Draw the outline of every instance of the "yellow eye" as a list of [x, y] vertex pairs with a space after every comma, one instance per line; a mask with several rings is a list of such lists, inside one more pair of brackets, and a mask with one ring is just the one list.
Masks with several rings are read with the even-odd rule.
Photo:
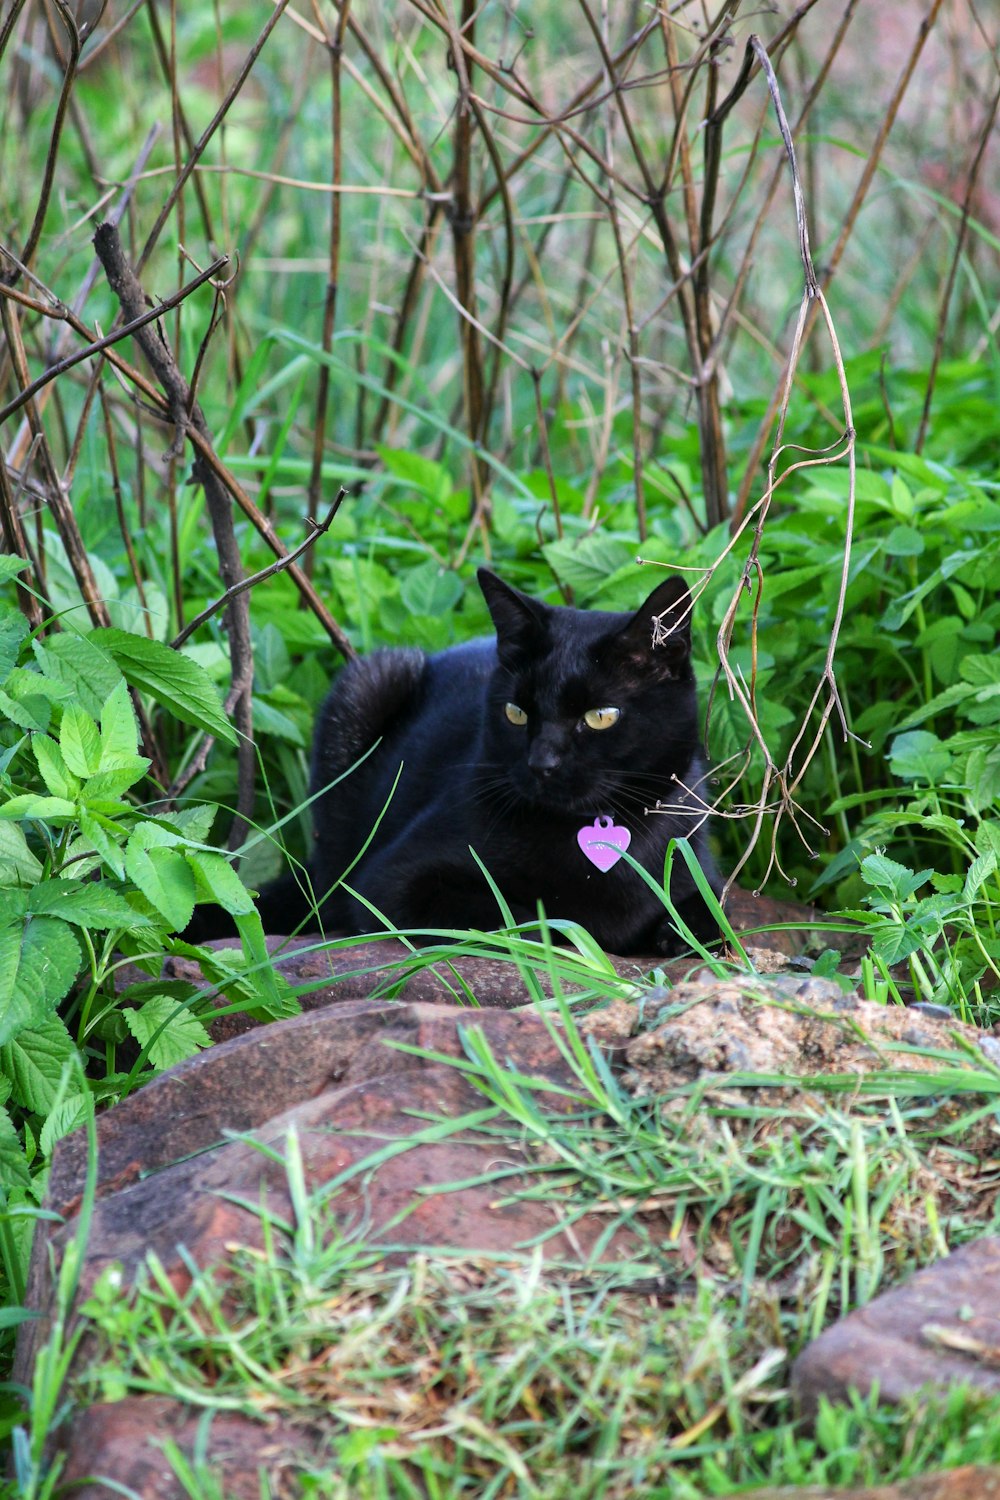
[[528, 716], [524, 710], [514, 703], [509, 702], [505, 704], [505, 714], [510, 723], [519, 726], [524, 726], [527, 722]]
[[608, 729], [617, 723], [620, 718], [620, 710], [615, 707], [603, 707], [589, 710], [583, 715], [584, 722], [590, 729], [597, 730]]

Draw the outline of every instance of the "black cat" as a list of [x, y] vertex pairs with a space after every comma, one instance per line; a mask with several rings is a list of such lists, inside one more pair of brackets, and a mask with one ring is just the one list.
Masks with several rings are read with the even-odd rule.
[[[719, 886], [708, 854], [695, 690], [690, 658], [690, 593], [674, 576], [663, 581], [634, 615], [548, 606], [526, 597], [484, 569], [477, 575], [497, 633], [429, 656], [418, 649], [383, 649], [347, 665], [321, 710], [315, 735], [312, 776], [315, 846], [308, 870], [324, 930], [380, 931], [380, 917], [337, 884], [342, 878], [394, 925], [404, 929], [495, 928], [504, 924], [500, 909], [470, 847], [502, 892], [518, 923], [535, 919], [540, 901], [547, 917], [579, 921], [605, 948], [621, 953], [673, 951], [680, 942], [660, 900], [621, 854], [623, 847], [661, 884], [668, 840], [688, 836], [713, 889]], [[687, 925], [704, 941], [719, 934], [679, 853], [673, 863], [671, 897]], [[315, 930], [316, 921], [288, 877], [261, 898], [266, 929], [285, 932], [305, 918], [305, 930]]]

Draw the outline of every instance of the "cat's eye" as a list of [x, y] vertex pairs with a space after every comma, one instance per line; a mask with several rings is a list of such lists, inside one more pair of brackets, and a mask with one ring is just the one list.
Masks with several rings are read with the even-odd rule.
[[588, 710], [583, 717], [583, 721], [590, 729], [597, 730], [608, 729], [617, 723], [620, 718], [620, 712], [618, 708], [610, 706]]
[[528, 716], [526, 712], [517, 705], [508, 701], [505, 705], [505, 714], [510, 723], [517, 726], [524, 726], [527, 722]]

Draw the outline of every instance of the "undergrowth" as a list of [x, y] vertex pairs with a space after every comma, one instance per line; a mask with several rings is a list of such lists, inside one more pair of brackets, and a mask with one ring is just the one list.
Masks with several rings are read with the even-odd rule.
[[[802, 723], [818, 738], [795, 783], [793, 815], [774, 819], [740, 875], [744, 884], [818, 901], [865, 937], [860, 965], [831, 945], [814, 966], [882, 1003], [937, 1002], [982, 1028], [1000, 1021], [1000, 753], [997, 243], [975, 185], [990, 132], [995, 44], [966, 36], [960, 92], [906, 115], [891, 141], [873, 134], [894, 89], [861, 44], [847, 61], [819, 6], [766, 20], [807, 183], [816, 255], [845, 348], [859, 473], [837, 463], [843, 388], [814, 337], [799, 362], [784, 416], [781, 484], [757, 538], [722, 554], [760, 489], [801, 273], [780, 145], [759, 84], [731, 99], [748, 30], [737, 6], [600, 18], [578, 7], [464, 7], [458, 31], [446, 6], [229, 12], [224, 5], [162, 20], [153, 6], [116, 16], [14, 5], [0, 32], [3, 243], [0, 247], [0, 585], [0, 1340], [8, 1363], [52, 1151], [62, 1136], [210, 1041], [210, 1023], [227, 1010], [280, 1018], [298, 1005], [271, 967], [250, 892], [309, 848], [308, 748], [314, 714], [345, 651], [401, 642], [438, 650], [490, 628], [472, 572], [485, 559], [515, 585], [550, 601], [613, 609], [635, 607], [656, 564], [693, 569], [695, 659], [719, 801], [714, 837], [724, 870], [742, 858], [766, 754], [783, 765]], [[671, 1230], [690, 1213], [714, 1276], [641, 1305], [607, 1281], [571, 1288], [533, 1257], [457, 1282], [446, 1261], [389, 1270], [313, 1203], [228, 1269], [242, 1301], [227, 1302], [207, 1270], [178, 1298], [153, 1267], [135, 1304], [104, 1282], [89, 1314], [115, 1351], [73, 1399], [176, 1379], [210, 1407], [224, 1391], [257, 1414], [285, 1392], [306, 1415], [335, 1402], [336, 1449], [302, 1485], [316, 1495], [500, 1494], [505, 1486], [552, 1495], [706, 1495], [757, 1481], [860, 1483], [995, 1454], [996, 1407], [965, 1394], [896, 1409], [825, 1410], [809, 1439], [791, 1426], [786, 1360], [827, 1319], [993, 1220], [935, 1160], [936, 1195], [926, 1197], [925, 1107], [917, 1100], [834, 1101], [786, 1125], [737, 1110], [721, 1153], [616, 1095], [592, 1074], [590, 1138], [558, 1190], [668, 1197]], [[351, 491], [294, 573], [273, 572], [251, 591], [252, 665], [215, 612], [181, 635], [223, 592], [186, 438], [192, 406], [172, 409], [138, 368], [90, 249], [94, 223], [114, 216], [152, 300], [171, 299], [156, 325], [202, 406], [247, 574], [299, 540], [342, 484]], [[454, 935], [450, 953], [506, 957], [533, 998], [553, 971], [588, 1004], [643, 996], [581, 932], [558, 960], [538, 933]], [[48, 1350], [14, 1452], [19, 1497], [51, 1493], [42, 1455], [75, 1335], [64, 1321]], [[240, 940], [226, 955], [201, 956], [178, 937], [199, 900], [228, 909]], [[829, 648], [843, 565], [847, 583], [836, 653], [836, 708], [823, 728], [807, 708]], [[719, 680], [720, 637], [732, 599], [741, 607], [723, 655], [753, 697], [753, 725]], [[165, 1456], [193, 1496], [218, 1493], [218, 1479], [169, 1447]], [[239, 766], [233, 711], [251, 700], [257, 767]], [[213, 990], [161, 976], [169, 957], [200, 957]], [[390, 998], [436, 947], [372, 976]], [[512, 1124], [551, 1141], [558, 1126], [521, 1098]], [[24, 1421], [23, 1391], [5, 1393], [0, 1434]], [[222, 1349], [247, 1351], [260, 1376], [226, 1365]], [[67, 1258], [59, 1307], [68, 1319], [75, 1262]], [[189, 292], [220, 246], [230, 264]], [[948, 1152], [993, 1149], [953, 1132]], [[479, 999], [455, 972], [456, 1001]]]

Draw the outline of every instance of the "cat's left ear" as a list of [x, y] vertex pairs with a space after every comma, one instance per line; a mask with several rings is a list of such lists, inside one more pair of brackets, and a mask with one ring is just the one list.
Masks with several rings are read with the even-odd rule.
[[669, 576], [657, 587], [616, 636], [616, 643], [626, 656], [635, 663], [668, 677], [676, 676], [686, 664], [691, 654], [691, 596], [687, 585], [677, 576]]
[[544, 607], [516, 590], [485, 568], [477, 570], [477, 578], [496, 630], [498, 656], [504, 666], [512, 670], [544, 650], [547, 642], [547, 627]]

